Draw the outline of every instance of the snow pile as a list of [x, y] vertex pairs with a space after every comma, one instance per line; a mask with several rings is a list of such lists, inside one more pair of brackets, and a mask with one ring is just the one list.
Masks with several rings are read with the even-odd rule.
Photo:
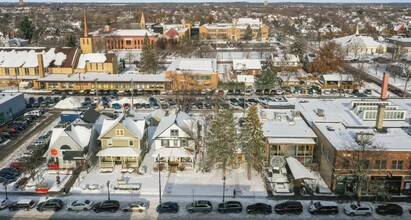
[[63, 100], [62, 100], [55, 105], [54, 108], [59, 109], [77, 109], [81, 107], [82, 105], [79, 99], [72, 97], [70, 97]]

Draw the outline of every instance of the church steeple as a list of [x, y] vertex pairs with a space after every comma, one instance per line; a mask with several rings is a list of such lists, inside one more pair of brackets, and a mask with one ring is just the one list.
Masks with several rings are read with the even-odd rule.
[[84, 24], [84, 32], [83, 37], [80, 38], [80, 47], [83, 53], [87, 54], [88, 53], [93, 53], [93, 43], [92, 39], [89, 35], [88, 33], [87, 22], [86, 12], [84, 12], [84, 16], [83, 20]]
[[83, 35], [86, 39], [88, 36], [87, 21], [86, 13], [84, 10], [84, 21], [83, 19], [84, 25], [84, 35]]
[[140, 23], [140, 27], [141, 29], [145, 29], [146, 26], [145, 21], [144, 14], [143, 11], [141, 16]]

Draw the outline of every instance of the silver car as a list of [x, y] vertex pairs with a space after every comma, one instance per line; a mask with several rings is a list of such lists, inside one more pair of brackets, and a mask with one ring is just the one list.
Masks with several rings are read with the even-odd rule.
[[93, 202], [89, 200], [77, 200], [67, 205], [67, 210], [70, 211], [87, 211], [92, 209], [92, 206]]
[[351, 202], [344, 207], [344, 211], [347, 215], [351, 216], [362, 215], [367, 216], [371, 216], [373, 212], [372, 208], [369, 203], [363, 203]]
[[136, 211], [141, 212], [146, 211], [149, 207], [148, 203], [143, 202], [139, 201], [138, 201], [130, 203], [128, 206], [127, 206], [121, 209], [125, 212], [132, 212]]

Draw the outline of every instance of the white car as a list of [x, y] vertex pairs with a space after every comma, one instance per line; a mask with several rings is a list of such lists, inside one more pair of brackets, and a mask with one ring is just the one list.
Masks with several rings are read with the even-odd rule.
[[143, 202], [139, 201], [135, 202], [130, 203], [127, 207], [125, 207], [121, 209], [125, 212], [131, 212], [136, 211], [141, 212], [146, 211], [149, 207], [148, 203]]
[[0, 204], [0, 210], [7, 208], [10, 203], [10, 200], [9, 199], [5, 199], [1, 201]]
[[367, 216], [371, 216], [373, 212], [372, 208], [369, 203], [362, 202], [364, 203], [351, 202], [344, 207], [344, 211], [347, 215], [351, 216], [362, 215]]
[[67, 210], [70, 211], [87, 211], [93, 208], [92, 207], [93, 202], [89, 200], [77, 200], [67, 205]]

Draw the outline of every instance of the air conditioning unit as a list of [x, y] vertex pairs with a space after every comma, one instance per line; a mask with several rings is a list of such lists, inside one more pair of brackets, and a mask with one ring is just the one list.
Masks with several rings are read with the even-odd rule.
[[319, 108], [316, 110], [317, 115], [321, 117], [326, 116], [324, 114], [324, 110]]

